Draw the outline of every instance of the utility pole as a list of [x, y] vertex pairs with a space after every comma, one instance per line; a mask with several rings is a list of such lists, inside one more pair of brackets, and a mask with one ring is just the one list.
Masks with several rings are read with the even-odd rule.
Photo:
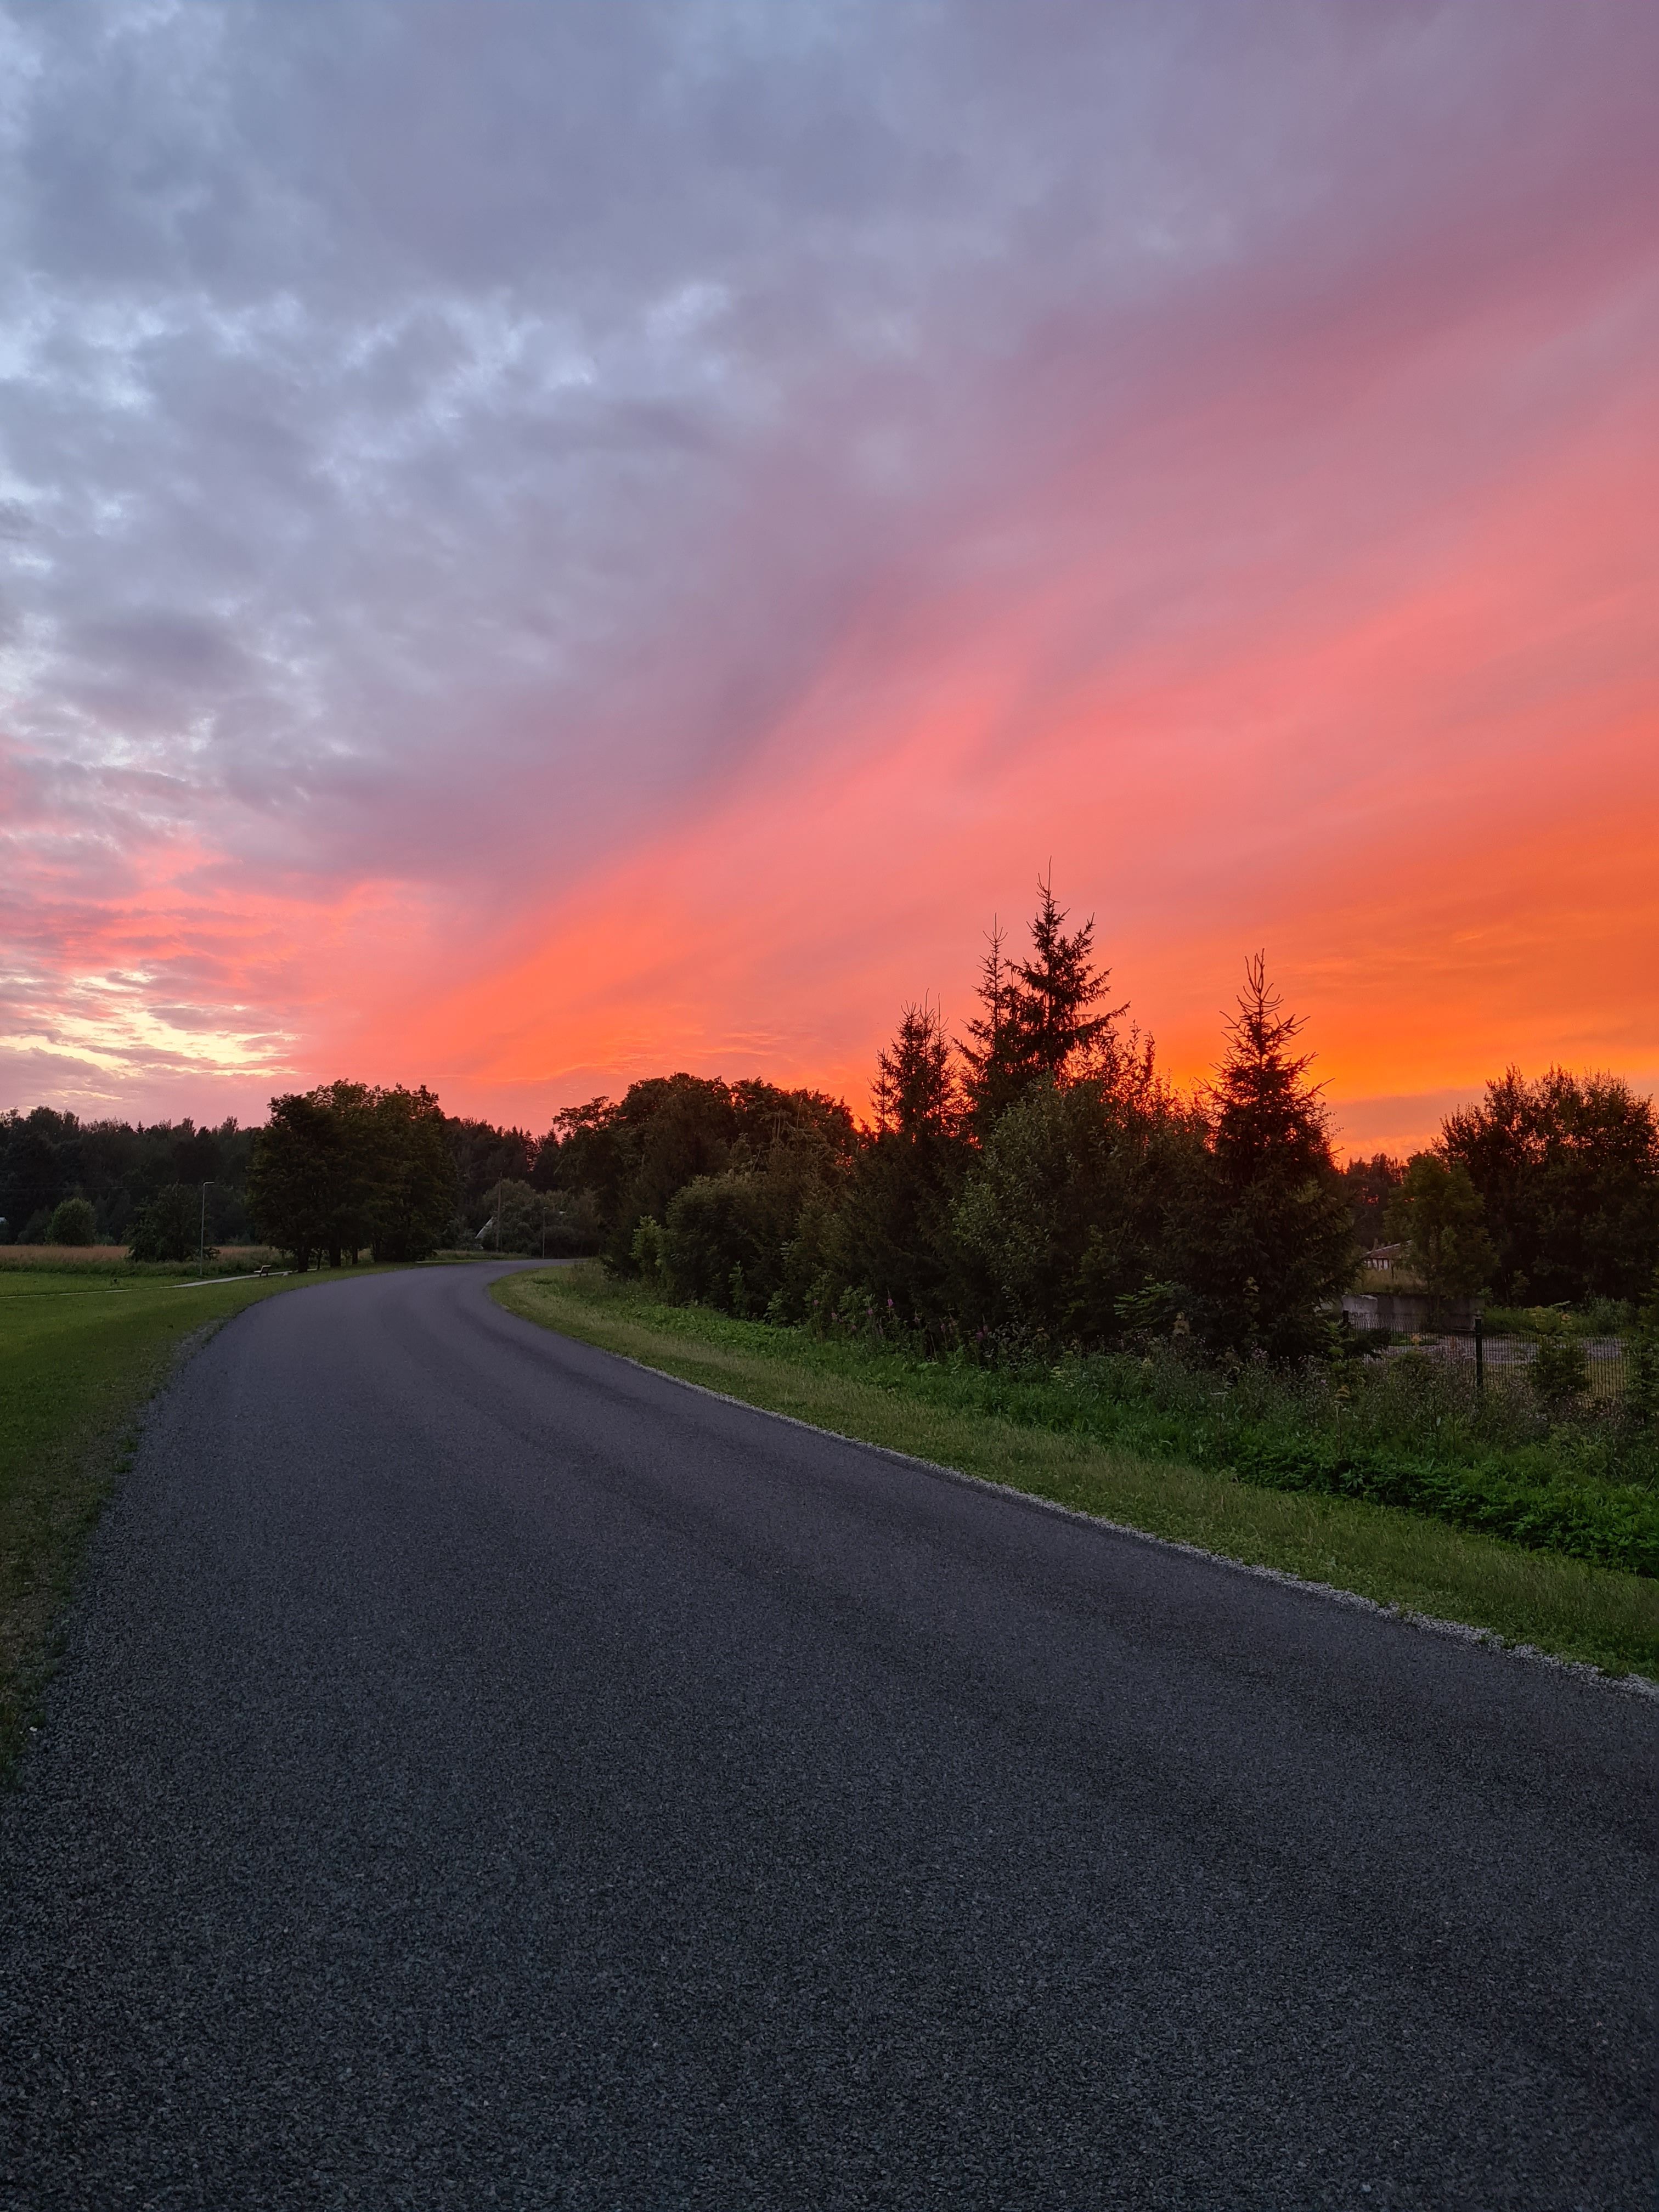
[[495, 1248], [499, 1257], [501, 1249], [502, 1192], [504, 1188], [504, 1178], [498, 1178], [497, 1204], [495, 1210]]
[[542, 1233], [542, 1249], [541, 1255], [544, 1262], [546, 1257], [547, 1202], [544, 1196], [544, 1200]]
[[198, 1274], [204, 1273], [205, 1231], [205, 1195], [211, 1179], [208, 1179], [201, 1185], [200, 1203], [200, 1216], [198, 1228]]

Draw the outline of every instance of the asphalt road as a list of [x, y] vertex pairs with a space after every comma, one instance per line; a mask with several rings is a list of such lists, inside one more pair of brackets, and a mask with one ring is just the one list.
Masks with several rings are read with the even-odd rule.
[[41, 1731], [0, 1814], [0, 2203], [9, 2208], [1566, 2208], [1608, 2212], [1655, 2205], [1653, 1823], [1659, 1707], [1025, 1505], [687, 1390], [503, 1315], [473, 1269], [344, 1279], [255, 1307], [215, 1339], [155, 1412], [135, 1470], [106, 1519]]

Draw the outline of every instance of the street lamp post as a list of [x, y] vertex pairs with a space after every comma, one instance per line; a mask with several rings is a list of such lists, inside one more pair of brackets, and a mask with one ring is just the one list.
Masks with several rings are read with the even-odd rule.
[[200, 1215], [198, 1227], [198, 1273], [204, 1273], [205, 1232], [205, 1197], [211, 1178], [202, 1182], [200, 1196]]

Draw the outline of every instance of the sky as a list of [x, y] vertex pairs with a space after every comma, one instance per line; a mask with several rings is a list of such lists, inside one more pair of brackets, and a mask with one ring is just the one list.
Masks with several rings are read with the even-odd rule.
[[1407, 1149], [1504, 1066], [1598, 1067], [1659, 1085], [1659, 9], [1619, 4], [982, 0], [262, 0], [0, 1], [0, 1106], [258, 1121], [272, 1093], [337, 1077], [431, 1084], [450, 1109], [543, 1129], [556, 1108], [672, 1068], [823, 1085], [866, 1110], [874, 1054], [906, 1002], [930, 995], [960, 1029], [993, 918], [1018, 933], [1047, 872], [1178, 1080], [1203, 1079], [1248, 955], [1260, 949], [1316, 1054], [1344, 1150]]

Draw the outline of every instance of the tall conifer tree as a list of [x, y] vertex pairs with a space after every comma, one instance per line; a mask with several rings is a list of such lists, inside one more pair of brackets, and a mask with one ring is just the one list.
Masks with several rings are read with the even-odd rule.
[[1352, 1218], [1331, 1152], [1328, 1109], [1307, 1074], [1313, 1055], [1293, 1049], [1304, 1023], [1284, 1012], [1282, 999], [1268, 982], [1263, 955], [1250, 959], [1211, 1097], [1215, 1211], [1204, 1261], [1216, 1334], [1239, 1347], [1290, 1356], [1316, 1341], [1320, 1304], [1340, 1293], [1351, 1276], [1357, 1252]]
[[1007, 1108], [1043, 1079], [1063, 1084], [1079, 1073], [1087, 1058], [1107, 1043], [1127, 1005], [1098, 1012], [1110, 972], [1094, 964], [1092, 916], [1070, 934], [1064, 929], [1068, 913], [1055, 903], [1050, 877], [1039, 880], [1040, 904], [1031, 924], [1031, 957], [1016, 963], [1005, 959], [1000, 927], [994, 924], [977, 990], [982, 1012], [969, 1024], [969, 1042], [961, 1048], [969, 1070], [968, 1089], [973, 1122], [982, 1137]]
[[953, 1134], [960, 1117], [961, 1095], [950, 1041], [938, 1009], [923, 1001], [906, 1006], [891, 1046], [879, 1050], [873, 1096], [879, 1130], [902, 1137]]

